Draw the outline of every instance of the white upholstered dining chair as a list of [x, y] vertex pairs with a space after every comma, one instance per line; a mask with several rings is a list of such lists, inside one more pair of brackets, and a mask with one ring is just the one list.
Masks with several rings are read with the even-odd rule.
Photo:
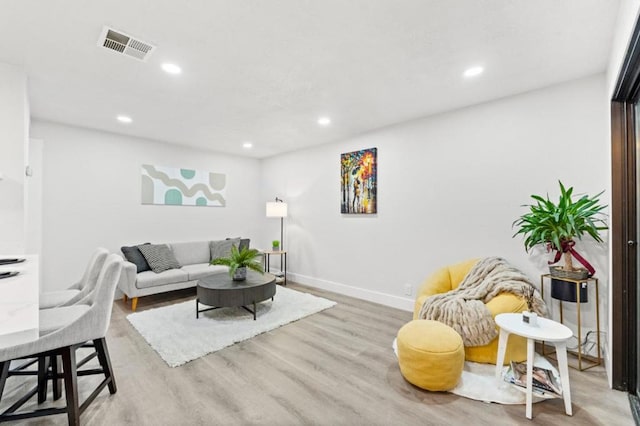
[[[25, 358], [52, 359], [59, 356], [62, 358], [66, 406], [61, 408], [48, 408], [25, 412], [16, 411], [41, 388], [41, 379], [38, 386], [0, 414], [0, 422], [27, 418], [66, 413], [70, 425], [79, 425], [81, 413], [107, 385], [111, 394], [116, 393], [116, 385], [105, 338], [110, 320], [115, 290], [125, 262], [118, 256], [112, 253], [106, 259], [97, 279], [95, 290], [85, 297], [86, 303], [65, 307], [55, 308], [41, 311], [41, 326], [53, 328], [50, 332], [42, 335], [37, 341], [0, 349], [0, 399], [6, 382], [11, 361]], [[93, 342], [101, 368], [82, 372], [81, 375], [103, 374], [104, 379], [80, 406], [78, 393], [76, 351], [87, 342]], [[60, 377], [57, 372], [50, 377], [56, 380]], [[46, 373], [41, 377], [46, 380]]]
[[66, 289], [62, 290], [45, 292], [40, 293], [39, 300], [40, 309], [46, 309], [63, 306], [70, 306], [80, 301], [90, 293], [95, 288], [98, 277], [106, 259], [109, 254], [109, 250], [102, 248], [97, 248], [92, 255], [81, 279]]

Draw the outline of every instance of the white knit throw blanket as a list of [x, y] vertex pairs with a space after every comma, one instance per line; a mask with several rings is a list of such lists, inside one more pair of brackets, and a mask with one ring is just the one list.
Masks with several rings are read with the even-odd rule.
[[501, 293], [508, 292], [524, 297], [525, 286], [530, 286], [535, 288], [533, 311], [543, 317], [546, 313], [546, 306], [538, 291], [523, 273], [510, 265], [503, 258], [489, 257], [481, 260], [472, 268], [457, 288], [446, 293], [435, 295], [427, 298], [423, 304], [418, 317], [424, 319], [436, 320], [448, 325], [461, 335], [465, 346], [483, 346], [492, 341], [498, 334], [495, 323], [490, 312], [485, 304]]

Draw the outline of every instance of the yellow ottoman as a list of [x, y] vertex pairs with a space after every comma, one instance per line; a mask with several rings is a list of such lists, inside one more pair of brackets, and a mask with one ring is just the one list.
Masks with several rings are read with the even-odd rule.
[[432, 391], [445, 391], [454, 388], [459, 381], [464, 365], [465, 353], [462, 339], [460, 335], [450, 327], [440, 322], [429, 320], [413, 320], [402, 327], [399, 331], [397, 337], [397, 347], [400, 370], [406, 380], [418, 387]]

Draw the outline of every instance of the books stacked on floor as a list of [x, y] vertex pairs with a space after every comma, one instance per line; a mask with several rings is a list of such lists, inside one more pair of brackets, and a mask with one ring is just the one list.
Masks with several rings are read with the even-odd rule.
[[274, 273], [274, 275], [276, 278], [276, 284], [280, 284], [284, 283], [285, 278], [284, 277], [284, 273], [280, 272], [276, 272], [278, 273]]
[[[551, 396], [556, 397], [561, 397], [562, 393], [562, 389], [558, 379], [551, 370], [537, 366], [533, 366], [532, 370], [532, 388], [533, 392], [547, 397]], [[512, 361], [508, 370], [504, 376], [504, 380], [515, 385], [526, 389], [527, 383], [527, 366], [526, 362], [516, 362]]]

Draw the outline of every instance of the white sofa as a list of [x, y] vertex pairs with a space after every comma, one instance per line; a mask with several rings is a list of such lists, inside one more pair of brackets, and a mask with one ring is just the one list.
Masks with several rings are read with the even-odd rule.
[[216, 274], [228, 273], [228, 267], [208, 264], [211, 260], [210, 241], [200, 241], [196, 242], [188, 242], [167, 244], [182, 267], [178, 269], [171, 269], [158, 273], [152, 271], [136, 272], [136, 268], [127, 268], [122, 272], [128, 274], [127, 278], [119, 280], [119, 288], [124, 294], [125, 301], [132, 298], [132, 311], [136, 310], [139, 297], [187, 288], [195, 287], [198, 280], [203, 277]]

